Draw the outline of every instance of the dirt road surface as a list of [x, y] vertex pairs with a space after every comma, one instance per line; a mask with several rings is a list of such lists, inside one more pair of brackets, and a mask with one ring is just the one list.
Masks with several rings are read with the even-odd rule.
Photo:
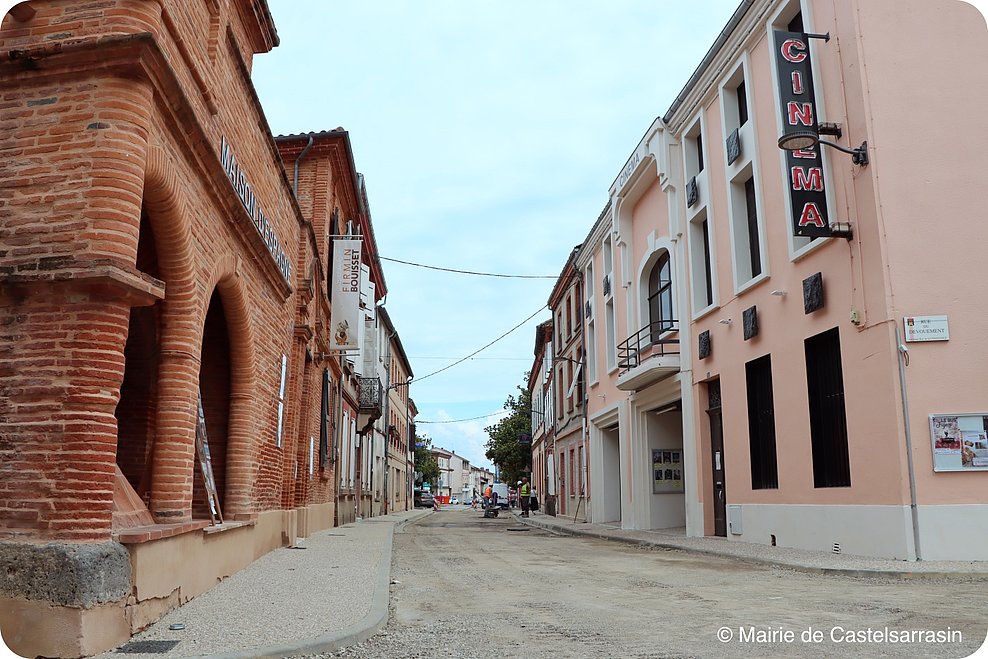
[[975, 581], [892, 581], [815, 575], [676, 551], [648, 549], [603, 540], [559, 536], [525, 526], [507, 516], [484, 520], [479, 512], [458, 505], [431, 514], [395, 535], [392, 579], [391, 618], [385, 632], [331, 656], [359, 658], [438, 657], [450, 658], [563, 657], [967, 657], [983, 643], [988, 629], [988, 583]]

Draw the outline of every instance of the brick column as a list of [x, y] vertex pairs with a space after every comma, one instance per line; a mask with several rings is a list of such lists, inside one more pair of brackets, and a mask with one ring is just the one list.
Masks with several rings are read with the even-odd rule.
[[148, 82], [101, 73], [60, 77], [43, 71], [36, 76], [25, 75], [8, 96], [0, 117], [11, 128], [0, 136], [0, 148], [17, 156], [0, 161], [0, 258], [0, 470], [0, 535], [13, 538], [80, 541], [110, 540], [117, 427], [114, 413], [123, 376], [125, 344], [131, 304], [149, 304], [151, 286], [135, 272], [152, 91]]
[[195, 432], [198, 410], [197, 401], [200, 360], [189, 351], [170, 349], [162, 349], [160, 362], [157, 422], [157, 431], [152, 460], [152, 481], [150, 510], [157, 523], [171, 523], [187, 521], [192, 519], [193, 470], [195, 466]]

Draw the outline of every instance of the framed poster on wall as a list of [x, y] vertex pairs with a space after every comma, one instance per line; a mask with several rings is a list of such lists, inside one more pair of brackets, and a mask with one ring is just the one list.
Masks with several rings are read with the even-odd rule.
[[933, 453], [934, 472], [967, 471], [988, 471], [988, 413], [973, 413], [971, 414], [952, 414], [930, 415], [931, 441]]
[[652, 449], [653, 477], [653, 493], [676, 493], [684, 491], [682, 455], [682, 448], [674, 449]]

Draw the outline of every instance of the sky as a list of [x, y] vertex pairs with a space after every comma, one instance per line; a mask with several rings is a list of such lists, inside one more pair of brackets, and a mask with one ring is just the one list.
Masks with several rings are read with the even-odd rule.
[[[479, 466], [491, 466], [485, 455], [486, 427], [498, 420], [508, 395], [517, 395], [534, 363], [535, 327], [550, 316], [543, 308], [572, 248], [583, 241], [607, 201], [609, 187], [653, 120], [666, 112], [740, 2], [736, 0], [499, 0], [359, 0], [268, 0], [282, 45], [254, 60], [253, 81], [275, 135], [345, 128], [349, 133], [357, 169], [365, 176], [376, 239], [381, 257], [475, 272], [549, 277], [537, 279], [479, 277], [431, 270], [384, 260], [387, 306], [415, 375], [410, 391], [418, 409], [417, 432]], [[529, 321], [471, 359], [435, 375], [430, 374], [476, 351], [535, 314]]]

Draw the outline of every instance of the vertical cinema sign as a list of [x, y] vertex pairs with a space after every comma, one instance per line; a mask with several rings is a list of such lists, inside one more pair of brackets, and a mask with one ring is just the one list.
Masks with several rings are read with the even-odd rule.
[[[775, 48], [780, 94], [780, 104], [784, 133], [808, 131], [818, 135], [817, 108], [812, 78], [811, 58], [806, 34], [782, 31], [774, 31]], [[794, 235], [812, 237], [829, 237], [831, 233], [826, 197], [824, 176], [821, 156], [818, 146], [786, 152], [787, 176]]]

